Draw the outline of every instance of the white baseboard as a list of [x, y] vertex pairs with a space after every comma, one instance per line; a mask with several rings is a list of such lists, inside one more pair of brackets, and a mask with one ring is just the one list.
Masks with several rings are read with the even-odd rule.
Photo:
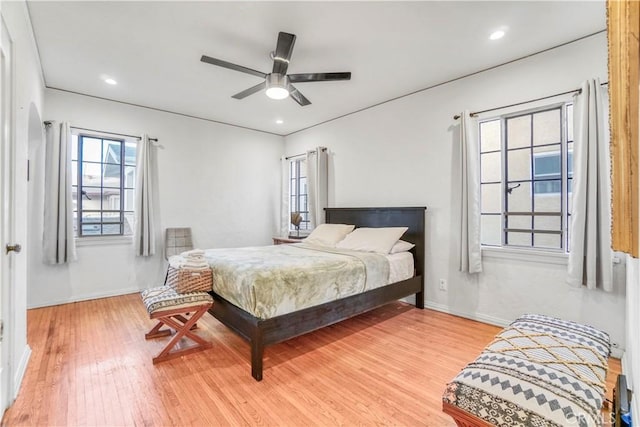
[[625, 351], [624, 349], [616, 348], [611, 347], [611, 357], [619, 359], [621, 359], [624, 357]]
[[628, 353], [625, 351], [623, 356], [621, 358], [622, 371], [621, 373], [626, 376], [627, 386], [629, 389], [633, 390], [633, 376], [631, 372], [631, 362], [630, 364]]
[[425, 301], [425, 308], [427, 308], [461, 317], [500, 327], [505, 327], [509, 325], [511, 321], [481, 314], [473, 313], [468, 313], [456, 310], [452, 310], [449, 306], [443, 304], [437, 303], [430, 301]]
[[123, 288], [106, 292], [102, 292], [66, 297], [68, 298], [57, 299], [50, 301], [32, 304], [28, 304], [27, 309], [39, 308], [64, 304], [89, 300], [111, 297], [140, 292], [142, 289], [135, 287], [126, 287], [128, 288]]
[[[429, 301], [425, 301], [425, 308], [427, 308], [461, 317], [500, 327], [507, 327], [512, 321], [475, 313], [468, 313], [456, 310], [452, 310], [449, 306]], [[620, 348], [615, 348], [611, 347], [611, 356], [615, 358], [622, 358], [624, 354], [624, 349]]]
[[32, 351], [29, 345], [25, 345], [23, 352], [18, 365], [16, 368], [14, 377], [13, 386], [13, 393], [11, 397], [12, 402], [16, 399], [28, 365]]

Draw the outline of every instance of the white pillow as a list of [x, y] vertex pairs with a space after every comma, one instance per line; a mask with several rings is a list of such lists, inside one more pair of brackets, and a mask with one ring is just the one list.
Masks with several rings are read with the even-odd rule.
[[355, 228], [355, 225], [337, 224], [319, 224], [307, 238], [303, 239], [304, 242], [323, 246], [334, 247], [339, 242]]
[[396, 253], [405, 252], [411, 250], [415, 245], [409, 242], [402, 240], [398, 240], [393, 246], [390, 251], [389, 253], [393, 254]]
[[368, 228], [364, 227], [362, 228], [357, 228], [336, 245], [336, 248], [340, 248], [370, 252], [375, 252], [383, 254], [388, 254], [393, 246], [400, 238], [408, 228], [406, 227], [396, 227]]

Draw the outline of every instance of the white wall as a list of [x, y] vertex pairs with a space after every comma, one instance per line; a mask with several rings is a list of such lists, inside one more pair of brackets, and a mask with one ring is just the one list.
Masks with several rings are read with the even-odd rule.
[[27, 297], [27, 260], [30, 249], [28, 244], [27, 207], [27, 161], [28, 151], [30, 118], [42, 111], [44, 86], [37, 52], [33, 38], [25, 2], [19, 2], [3, 2], [1, 11], [3, 19], [13, 40], [15, 76], [16, 80], [15, 141], [15, 176], [16, 194], [14, 211], [16, 215], [16, 232], [15, 241], [23, 246], [23, 251], [19, 254], [14, 255], [15, 285], [10, 291], [10, 314], [4, 313], [4, 319], [8, 326], [5, 332], [5, 345], [10, 344], [11, 391], [13, 400], [18, 392], [30, 353], [27, 343], [26, 307]]
[[[505, 324], [525, 312], [537, 312], [588, 323], [607, 331], [620, 347], [624, 347], [624, 264], [616, 266], [615, 292], [609, 293], [572, 288], [565, 284], [566, 265], [544, 262], [484, 257], [484, 273], [471, 278], [458, 272], [458, 230], [456, 226], [458, 195], [458, 148], [456, 137], [459, 125], [451, 116], [466, 108], [475, 111], [510, 104], [575, 89], [585, 79], [595, 77], [607, 81], [607, 43], [605, 33], [469, 77], [390, 102], [286, 137], [286, 154], [291, 155], [319, 145], [327, 146], [331, 153], [329, 206], [427, 206], [426, 303], [429, 307], [498, 324]], [[439, 278], [448, 279], [448, 292], [438, 291]]]
[[50, 266], [43, 264], [41, 250], [44, 146], [36, 150], [32, 167], [34, 208], [29, 225], [32, 233], [28, 306], [35, 307], [132, 292], [162, 283], [164, 279], [163, 233], [166, 227], [191, 226], [196, 247], [204, 248], [245, 246], [270, 244], [279, 222], [280, 160], [284, 147], [282, 137], [138, 107], [47, 89], [45, 93], [45, 120], [69, 121], [72, 126], [136, 135], [146, 132], [165, 148], [156, 148], [158, 172], [159, 204], [158, 253], [147, 259], [134, 256], [133, 245], [129, 243], [109, 245], [78, 245], [78, 261], [66, 265]]
[[[640, 261], [639, 259], [628, 256], [627, 261], [627, 291], [626, 324], [627, 344], [625, 353], [622, 362], [623, 373], [625, 374], [628, 387], [634, 391], [632, 398], [632, 413], [635, 414], [640, 414], [640, 397], [638, 391], [640, 388], [640, 329], [638, 326], [640, 323]], [[635, 419], [639, 416], [635, 415]]]
[[626, 347], [624, 356], [622, 360], [622, 369], [623, 373], [626, 377], [628, 387], [635, 392], [632, 394], [631, 411], [634, 415], [634, 419], [638, 420], [640, 413], [640, 328], [637, 326], [640, 325], [640, 259], [627, 255], [627, 269], [626, 286], [627, 290], [626, 311]]

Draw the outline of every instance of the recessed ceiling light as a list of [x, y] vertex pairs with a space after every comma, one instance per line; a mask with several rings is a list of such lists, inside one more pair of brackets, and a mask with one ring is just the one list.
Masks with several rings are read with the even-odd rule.
[[116, 85], [117, 83], [117, 81], [112, 78], [106, 78], [105, 77], [104, 82], [110, 85]]
[[276, 122], [276, 124], [283, 124], [283, 120], [281, 119], [277, 119]]
[[505, 35], [505, 31], [503, 30], [497, 30], [493, 32], [489, 37], [490, 40], [497, 40], [501, 38]]

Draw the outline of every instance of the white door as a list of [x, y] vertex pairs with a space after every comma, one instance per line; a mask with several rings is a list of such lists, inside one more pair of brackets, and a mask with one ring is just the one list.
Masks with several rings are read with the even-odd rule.
[[13, 44], [3, 18], [0, 23], [1, 28], [0, 49], [0, 191], [0, 282], [1, 289], [0, 296], [0, 397], [1, 413], [8, 407], [12, 397], [9, 392], [10, 366], [10, 359], [9, 355], [10, 341], [4, 339], [6, 335], [4, 331], [9, 331], [9, 311], [7, 307], [14, 284], [14, 258], [20, 250], [20, 246], [14, 241], [15, 231], [14, 221], [15, 217], [14, 164], [14, 116], [13, 111], [15, 91], [14, 86]]

